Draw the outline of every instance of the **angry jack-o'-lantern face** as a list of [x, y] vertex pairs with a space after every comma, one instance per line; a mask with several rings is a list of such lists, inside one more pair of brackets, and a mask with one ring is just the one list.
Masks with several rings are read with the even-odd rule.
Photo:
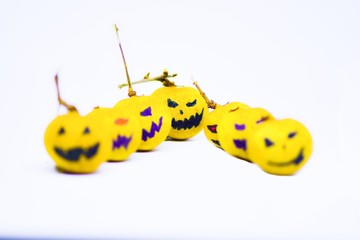
[[88, 114], [98, 117], [99, 121], [103, 121], [104, 124], [108, 124], [111, 128], [111, 137], [109, 140], [112, 146], [112, 150], [109, 157], [109, 161], [122, 161], [127, 159], [131, 154], [137, 150], [141, 142], [141, 127], [139, 122], [137, 118], [126, 112], [116, 108], [96, 108]]
[[154, 91], [152, 95], [160, 97], [163, 101], [170, 111], [172, 117], [171, 124], [171, 128], [169, 133], [169, 137], [175, 139], [182, 140], [190, 138], [198, 134], [203, 128], [203, 120], [208, 113], [207, 105], [205, 101], [201, 96], [198, 91], [191, 87], [182, 87], [172, 86], [170, 87], [161, 87]]
[[111, 145], [108, 139], [111, 130], [97, 121], [97, 119], [89, 116], [84, 117], [79, 115], [77, 112], [69, 112], [68, 114], [62, 115], [57, 117], [50, 123], [45, 132], [44, 139], [46, 150], [55, 162], [58, 169], [65, 172], [76, 173], [90, 173], [96, 171], [99, 165], [108, 159], [111, 149]]
[[124, 111], [128, 111], [132, 116], [137, 117], [140, 123], [141, 127], [142, 136], [141, 137], [141, 143], [138, 150], [143, 151], [148, 151], [153, 149], [156, 147], [166, 139], [170, 130], [171, 124], [171, 117], [168, 109], [163, 107], [162, 102], [160, 99], [154, 96], [133, 96], [133, 97], [121, 100], [114, 107]]
[[249, 108], [247, 105], [239, 102], [231, 102], [223, 106], [219, 106], [208, 114], [204, 120], [204, 132], [207, 139], [213, 144], [217, 147], [221, 148], [221, 144], [218, 137], [217, 127], [223, 116], [230, 112], [231, 112], [236, 109], [242, 109]]
[[269, 173], [279, 175], [292, 175], [298, 171], [308, 160], [312, 152], [312, 139], [308, 130], [298, 121], [291, 119], [284, 119], [282, 120], [276, 120], [267, 122], [258, 127], [253, 133], [253, 134], [249, 140], [249, 156], [260, 168]]
[[252, 162], [248, 155], [248, 140], [251, 135], [256, 127], [266, 121], [274, 119], [270, 113], [264, 109], [260, 108], [251, 108], [243, 109], [237, 108], [236, 110], [229, 112], [220, 120], [217, 128], [219, 140], [223, 149], [224, 150], [231, 155]]

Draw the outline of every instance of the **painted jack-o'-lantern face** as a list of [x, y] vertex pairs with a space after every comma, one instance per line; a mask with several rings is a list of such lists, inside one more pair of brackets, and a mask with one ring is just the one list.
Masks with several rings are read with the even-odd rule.
[[227, 113], [219, 122], [218, 129], [217, 127], [219, 140], [223, 149], [224, 150], [231, 155], [248, 161], [251, 161], [248, 156], [248, 141], [249, 137], [253, 132], [254, 128], [266, 121], [274, 119], [270, 113], [264, 109], [260, 108], [252, 108], [242, 109], [238, 108], [235, 110]]
[[58, 169], [65, 172], [76, 173], [90, 173], [96, 171], [100, 164], [108, 159], [111, 150], [111, 146], [108, 140], [110, 129], [106, 126], [104, 126], [94, 118], [89, 116], [84, 117], [79, 115], [77, 112], [69, 112], [68, 114], [56, 117], [49, 125], [46, 129], [44, 139], [46, 150], [55, 162]]
[[152, 95], [158, 96], [162, 99], [164, 103], [169, 109], [172, 117], [171, 124], [171, 128], [169, 133], [169, 137], [176, 139], [182, 140], [190, 138], [194, 136], [200, 132], [203, 128], [203, 120], [208, 113], [207, 105], [205, 101], [201, 96], [198, 91], [191, 87], [180, 87], [173, 86], [169, 87], [163, 87], [158, 89], [154, 91]]
[[290, 119], [284, 119], [282, 120], [277, 120], [266, 122], [257, 128], [249, 140], [249, 155], [253, 162], [260, 166], [260, 168], [269, 173], [279, 175], [291, 175], [297, 172], [308, 160], [312, 152], [312, 139], [308, 130], [298, 121]]
[[231, 102], [227, 104], [226, 105], [217, 107], [216, 109], [210, 112], [209, 113], [204, 120], [204, 132], [207, 139], [213, 144], [217, 147], [221, 148], [221, 144], [219, 140], [218, 135], [217, 128], [219, 123], [223, 117], [225, 115], [233, 110], [240, 108], [241, 109], [249, 108], [247, 105], [239, 102]]
[[122, 161], [128, 159], [129, 156], [137, 150], [140, 145], [141, 141], [141, 127], [139, 122], [137, 118], [126, 112], [119, 109], [113, 108], [96, 108], [88, 115], [93, 115], [98, 117], [99, 121], [103, 121], [104, 124], [108, 124], [111, 128], [111, 137], [109, 140], [112, 146], [112, 150], [109, 157], [109, 161]]
[[130, 98], [124, 99], [118, 102], [114, 107], [125, 111], [129, 111], [132, 116], [137, 117], [140, 123], [141, 127], [142, 134], [141, 139], [141, 143], [138, 150], [143, 151], [148, 151], [153, 149], [156, 147], [166, 139], [170, 130], [171, 124], [171, 118], [170, 113], [167, 108], [164, 108], [161, 100], [154, 96], [133, 96]]

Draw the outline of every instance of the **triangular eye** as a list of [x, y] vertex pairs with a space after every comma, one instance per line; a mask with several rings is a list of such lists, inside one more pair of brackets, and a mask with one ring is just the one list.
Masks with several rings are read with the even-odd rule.
[[65, 134], [65, 130], [64, 127], [61, 127], [58, 132], [58, 135], [62, 135]]
[[151, 107], [149, 107], [145, 109], [141, 112], [140, 113], [141, 116], [152, 116], [152, 111]]
[[176, 108], [178, 105], [178, 103], [174, 101], [169, 98], [168, 100], [167, 98], [168, 107], [172, 108]]
[[83, 130], [83, 134], [89, 134], [90, 132], [90, 131], [89, 127], [85, 127], [84, 132]]
[[270, 146], [274, 145], [274, 141], [273, 143], [270, 139], [266, 138], [265, 139], [264, 138], [266, 147], [270, 147]]
[[192, 107], [196, 105], [197, 101], [196, 98], [193, 102], [189, 102], [185, 105], [188, 107]]
[[209, 131], [213, 133], [217, 133], [217, 125], [208, 125], [207, 127]]
[[297, 132], [292, 132], [288, 134], [288, 138], [292, 138], [296, 136]]

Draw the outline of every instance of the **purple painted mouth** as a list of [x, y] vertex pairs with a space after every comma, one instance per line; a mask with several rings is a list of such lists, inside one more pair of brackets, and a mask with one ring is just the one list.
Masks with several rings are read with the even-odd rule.
[[235, 145], [237, 148], [242, 149], [245, 151], [246, 151], [247, 147], [247, 143], [245, 139], [241, 140], [240, 139], [237, 139], [233, 140]]
[[127, 149], [129, 144], [132, 139], [132, 136], [129, 137], [129, 138], [125, 136], [118, 135], [116, 139], [112, 141], [114, 142], [113, 143], [112, 150], [119, 149], [122, 147], [126, 149]]
[[153, 138], [156, 132], [159, 132], [162, 126], [162, 123], [163, 117], [160, 117], [159, 122], [158, 124], [157, 124], [153, 122], [152, 123], [151, 127], [150, 132], [146, 131], [148, 130], [142, 129], [142, 139], [143, 141], [147, 141], [149, 138]]
[[304, 149], [302, 148], [299, 153], [294, 159], [287, 162], [280, 163], [271, 161], [268, 162], [268, 165], [280, 167], [285, 167], [291, 165], [298, 165], [305, 159], [304, 156], [303, 151], [304, 153]]

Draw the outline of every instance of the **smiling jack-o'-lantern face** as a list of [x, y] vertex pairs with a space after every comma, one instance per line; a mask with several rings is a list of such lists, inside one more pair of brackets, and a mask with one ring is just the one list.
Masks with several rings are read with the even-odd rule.
[[45, 132], [44, 139], [46, 150], [55, 162], [58, 169], [65, 172], [76, 173], [90, 173], [96, 171], [100, 164], [108, 159], [111, 150], [111, 146], [108, 140], [110, 129], [97, 121], [92, 117], [85, 117], [81, 116], [76, 112], [70, 112], [67, 114], [56, 117], [48, 126]]
[[109, 140], [112, 145], [112, 149], [111, 153], [109, 157], [109, 161], [122, 161], [128, 159], [129, 156], [137, 150], [140, 145], [141, 141], [141, 127], [138, 119], [127, 112], [121, 110], [117, 108], [96, 108], [87, 115], [95, 115], [99, 120], [105, 122], [102, 124], [108, 124], [111, 128], [111, 137]]
[[248, 141], [249, 137], [253, 132], [256, 127], [266, 121], [274, 119], [270, 113], [264, 109], [260, 108], [251, 108], [243, 109], [237, 108], [236, 110], [228, 112], [219, 122], [219, 124], [217, 128], [219, 140], [223, 149], [224, 150], [231, 155], [252, 162], [248, 155]]
[[236, 109], [244, 109], [249, 108], [247, 105], [239, 102], [231, 102], [227, 104], [226, 105], [217, 107], [217, 108], [210, 112], [209, 113], [204, 120], [204, 132], [207, 139], [213, 144], [217, 147], [221, 148], [221, 144], [219, 140], [218, 135], [217, 128], [219, 123], [223, 117], [225, 115], [229, 112], [231, 112]]
[[308, 130], [298, 121], [291, 119], [284, 119], [282, 120], [277, 120], [266, 122], [257, 128], [249, 140], [249, 156], [257, 165], [266, 172], [278, 175], [292, 175], [298, 171], [308, 160], [312, 152], [312, 139]]
[[205, 101], [201, 96], [198, 91], [191, 87], [182, 87], [172, 86], [170, 87], [161, 87], [154, 91], [152, 95], [160, 97], [163, 101], [170, 111], [172, 117], [171, 124], [171, 128], [168, 136], [174, 139], [182, 140], [190, 138], [198, 134], [203, 128], [203, 120], [208, 113], [207, 105]]
[[158, 97], [152, 96], [132, 96], [132, 97], [119, 101], [114, 107], [125, 111], [129, 111], [132, 116], [137, 117], [140, 123], [141, 127], [142, 134], [141, 139], [141, 143], [138, 150], [143, 151], [148, 151], [153, 149], [156, 147], [166, 139], [169, 133], [171, 125], [171, 118], [170, 113], [167, 108], [164, 108], [162, 102]]

